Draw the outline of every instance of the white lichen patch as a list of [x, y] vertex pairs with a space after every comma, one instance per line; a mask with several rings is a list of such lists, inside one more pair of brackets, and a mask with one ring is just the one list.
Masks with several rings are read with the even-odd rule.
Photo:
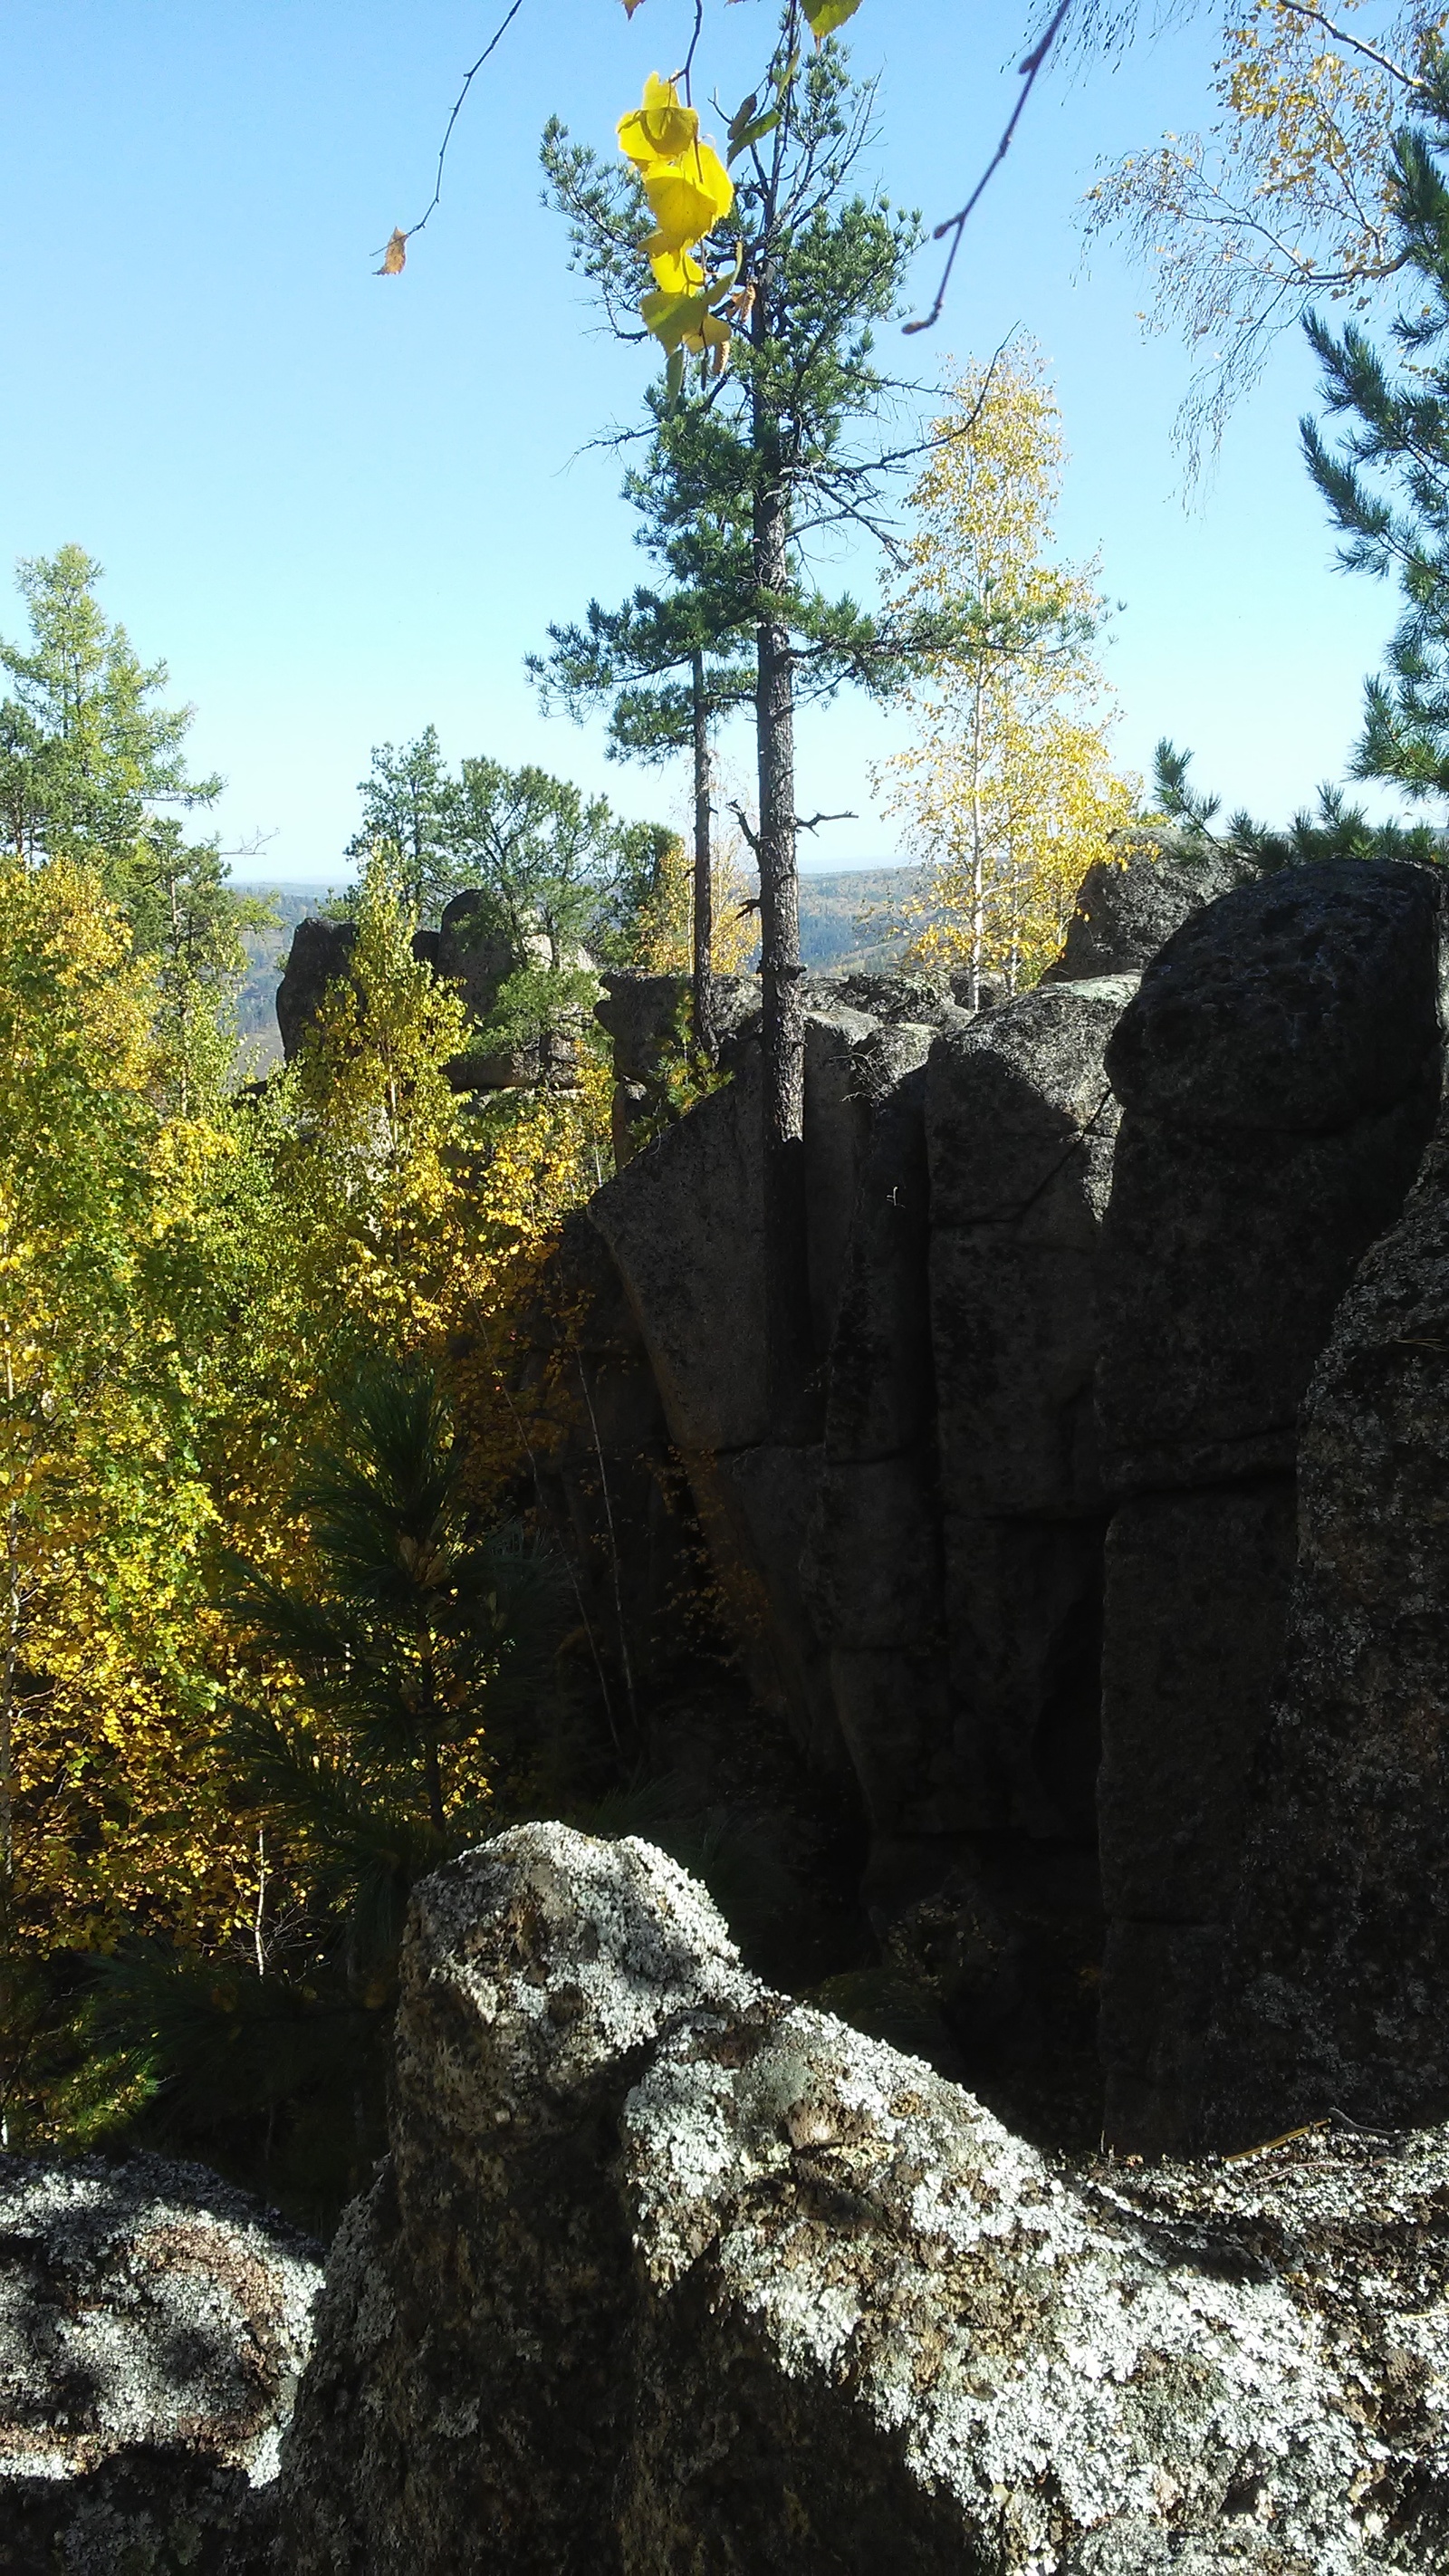
[[0, 2272], [0, 2478], [82, 2475], [114, 2453], [139, 2445], [195, 2451], [264, 2485], [276, 2474], [278, 2443], [308, 2351], [321, 2270], [291, 2233], [202, 2171], [141, 2156], [120, 2167], [89, 2160], [66, 2166], [0, 2158], [0, 2229], [6, 2253]]

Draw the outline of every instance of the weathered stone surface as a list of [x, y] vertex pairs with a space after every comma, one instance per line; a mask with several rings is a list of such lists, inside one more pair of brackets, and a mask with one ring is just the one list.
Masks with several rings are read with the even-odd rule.
[[1046, 972], [1043, 982], [1068, 981], [1142, 970], [1186, 919], [1237, 886], [1256, 879], [1258, 871], [1248, 862], [1169, 830], [1137, 831], [1123, 841], [1120, 858], [1098, 862], [1089, 870], [1080, 887], [1061, 956]]
[[203, 2169], [140, 2155], [116, 2166], [93, 2157], [66, 2164], [0, 2156], [0, 2570], [99, 2576], [190, 2568], [200, 2576], [249, 2576], [265, 2564], [280, 2438], [311, 2343], [311, 2307], [321, 2282], [319, 2250]]
[[1104, 1890], [1116, 1915], [1186, 1923], [1222, 1922], [1231, 1893], [1253, 1758], [1281, 1662], [1288, 1590], [1296, 1548], [1293, 1480], [1284, 1479], [1135, 1498], [1113, 1516], [1106, 1549], [1107, 1622], [1102, 1686], [1113, 1716], [1097, 1789]]
[[1069, 1513], [1097, 1508], [1090, 1393], [1098, 1349], [1093, 1265], [1111, 1178], [1116, 1109], [1102, 1066], [1106, 1042], [1134, 988], [1125, 978], [1039, 989], [936, 1042], [929, 1061], [926, 1116], [932, 1207], [931, 1292], [944, 1499], [947, 1509], [975, 1515]]
[[590, 1216], [618, 1265], [649, 1354], [674, 1441], [688, 1453], [738, 1449], [762, 1440], [769, 1430], [762, 1271], [758, 1059], [746, 1057], [734, 1079], [628, 1165], [590, 1201]]
[[956, 1716], [943, 1778], [959, 1823], [974, 1832], [1093, 1836], [1091, 1801], [1081, 1793], [1096, 1764], [1099, 1687], [1095, 1656], [1101, 1587], [1102, 1503], [1091, 1392], [1098, 1351], [1096, 1251], [1110, 1186], [1117, 1111], [1103, 1067], [1107, 1040], [1136, 988], [1129, 976], [1042, 987], [937, 1040], [928, 1063], [926, 1123], [931, 1182], [930, 1290], [946, 1566], [945, 1610]]
[[476, 2568], [590, 2576], [620, 2564], [611, 2504], [621, 2444], [632, 2258], [629, 2212], [607, 2180], [623, 2094], [664, 2030], [691, 2012], [747, 2011], [753, 1991], [713, 1906], [682, 1872], [643, 1845], [598, 1843], [555, 1827], [521, 1827], [456, 1863], [419, 1889], [403, 1954], [396, 2058], [393, 2166], [343, 2223], [318, 2318], [318, 2359], [304, 2382], [284, 2466], [283, 2502], [294, 2576], [321, 2569], [457, 2576]]
[[[871, 1103], [857, 1064], [858, 1049], [875, 1033], [876, 1024], [860, 1013], [843, 1007], [826, 1014], [812, 1009], [806, 1014], [804, 1034], [804, 1125], [808, 1252], [815, 1345], [820, 1353], [829, 1351], [834, 1329], [861, 1165], [870, 1140]], [[922, 1032], [915, 1061], [923, 1061], [930, 1035]]]
[[1103, 1063], [1108, 1040], [1137, 988], [1134, 977], [1039, 987], [939, 1038], [932, 1048], [928, 1073], [927, 1126], [935, 1227], [1028, 1225], [1035, 1240], [1091, 1242], [1110, 1184], [1116, 1108]]
[[980, 1519], [950, 1513], [944, 1526], [945, 1598], [953, 1614], [950, 1642], [954, 1721], [950, 1752], [939, 1773], [956, 1790], [956, 1821], [976, 1832], [1018, 1831], [1039, 1839], [1095, 1844], [1102, 1614], [1102, 1517]]
[[914, 1064], [914, 1031], [881, 1030], [857, 1052], [857, 1077], [871, 1097], [870, 1132], [859, 1166], [851, 1227], [844, 1252], [826, 1382], [825, 1453], [835, 1461], [866, 1461], [919, 1451], [928, 1438], [934, 1446], [935, 1390], [928, 1287], [928, 1175], [924, 1119], [926, 1080], [924, 1064]]
[[1192, 2092], [1233, 1894], [1251, 1769], [1274, 1689], [1289, 1584], [1298, 1409], [1355, 1263], [1403, 1207], [1433, 1122], [1440, 1080], [1439, 883], [1430, 872], [1399, 864], [1325, 862], [1261, 880], [1189, 919], [1149, 967], [1108, 1048], [1107, 1067], [1124, 1104], [1101, 1259], [1102, 1353], [1096, 1386], [1104, 1471], [1125, 1504], [1109, 1538], [1103, 1673], [1102, 1855], [1104, 1897], [1112, 1923], [1102, 1988], [1109, 2134], [1121, 2147], [1186, 2147], [1199, 2132]]
[[1449, 1150], [1440, 1134], [1401, 1220], [1367, 1256], [1340, 1310], [1304, 1405], [1300, 1452], [1300, 1537], [1284, 1684], [1254, 1792], [1206, 2133], [1235, 2144], [1336, 2107], [1375, 2126], [1449, 2112], [1449, 1486]]
[[1298, 1408], [1353, 1268], [1370, 1243], [1393, 1222], [1415, 1177], [1435, 1108], [1437, 1073], [1426, 1070], [1422, 1083], [1396, 1107], [1367, 1114], [1329, 1137], [1242, 1129], [1234, 1136], [1202, 1135], [1144, 1113], [1124, 1112], [1100, 1271], [1104, 1331], [1096, 1398], [1105, 1474], [1117, 1490], [1199, 1483], [1292, 1469]]
[[1103, 1246], [1104, 1341], [1097, 1396], [1110, 1477], [1119, 1488], [1191, 1484], [1291, 1467], [1296, 1411], [1356, 1260], [1396, 1216], [1415, 1175], [1437, 1106], [1441, 1042], [1438, 1007], [1440, 886], [1428, 871], [1391, 863], [1323, 862], [1259, 881], [1188, 920], [1153, 963], [1113, 1037], [1106, 1064], [1124, 1111]]
[[1157, 955], [1110, 1046], [1109, 1069], [1114, 1090], [1128, 1111], [1144, 1110], [1200, 1133], [1259, 1129], [1330, 1133], [1421, 1089], [1440, 1042], [1438, 936], [1443, 891], [1434, 870], [1388, 861], [1322, 861], [1260, 879], [1189, 918]]
[[602, 2576], [749, 2575], [784, 2565], [810, 2576], [991, 2569], [993, 2576], [1310, 2576], [1449, 2567], [1449, 2258], [1442, 2231], [1449, 2139], [1435, 2130], [1398, 2141], [1312, 2139], [1238, 2166], [1141, 2172], [1057, 2169], [929, 2069], [747, 1979], [708, 1901], [658, 1853], [529, 1826], [464, 1859], [420, 1890], [403, 1961], [393, 2171], [341, 2231], [282, 2471], [292, 2576]]
[[305, 1031], [315, 1018], [329, 984], [347, 975], [358, 932], [355, 922], [308, 917], [297, 925], [276, 995], [275, 1006], [285, 1061], [293, 1061]]

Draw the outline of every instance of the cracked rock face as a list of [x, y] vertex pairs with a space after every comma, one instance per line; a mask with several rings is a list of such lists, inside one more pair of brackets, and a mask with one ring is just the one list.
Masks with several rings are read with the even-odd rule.
[[296, 2571], [689, 2576], [878, 2576], [883, 2567], [996, 2576], [1345, 2575], [1362, 2569], [1449, 2569], [1448, 2136], [1334, 2140], [1324, 2131], [1229, 2165], [1055, 2167], [927, 2067], [762, 1987], [745, 1974], [707, 1897], [650, 1847], [530, 1825], [468, 1856], [420, 1890], [407, 1946], [400, 2023], [394, 2164], [340, 2235], [282, 2474], [289, 2567]]
[[204, 2170], [140, 2155], [118, 2166], [93, 2157], [66, 2164], [0, 2156], [0, 2570], [67, 2570], [78, 2576], [183, 2568], [239, 2575], [261, 2561], [275, 2485], [279, 2440], [310, 2345], [310, 2310], [322, 2277], [316, 2248]]

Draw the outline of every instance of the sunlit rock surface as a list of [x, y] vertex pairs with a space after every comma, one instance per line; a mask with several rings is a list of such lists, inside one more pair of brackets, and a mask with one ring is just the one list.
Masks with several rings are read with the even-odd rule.
[[279, 2440], [310, 2345], [310, 2313], [321, 2278], [317, 2249], [203, 2169], [140, 2155], [115, 2166], [95, 2157], [63, 2163], [0, 2156], [0, 2568], [8, 2576], [55, 2570], [78, 2576], [137, 2576], [183, 2568], [202, 2576], [250, 2576], [268, 2564]]
[[282, 2470], [287, 2566], [297, 2571], [663, 2576], [990, 2571], [990, 2576], [1335, 2575], [1366, 2569], [1449, 2567], [1448, 2136], [1307, 2137], [1230, 2165], [1056, 2168], [927, 2067], [762, 1987], [745, 1973], [708, 1898], [657, 1851], [530, 1825], [466, 1857], [420, 1889], [404, 1957], [393, 2163], [343, 2224]]

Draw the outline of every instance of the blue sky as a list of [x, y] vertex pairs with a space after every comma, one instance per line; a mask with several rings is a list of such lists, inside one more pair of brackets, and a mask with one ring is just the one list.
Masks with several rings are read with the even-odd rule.
[[[11, 393], [0, 416], [0, 559], [80, 541], [107, 566], [106, 603], [197, 709], [193, 757], [230, 781], [220, 820], [228, 842], [271, 836], [239, 873], [303, 879], [336, 874], [371, 744], [437, 724], [447, 753], [539, 760], [648, 814], [671, 809], [671, 783], [603, 761], [601, 731], [540, 717], [520, 665], [547, 625], [638, 578], [615, 462], [587, 442], [634, 412], [646, 362], [604, 339], [566, 266], [560, 225], [538, 205], [537, 134], [550, 111], [602, 147], [649, 70], [673, 68], [693, 14], [683, 0], [648, 0], [628, 22], [617, 0], [528, 0], [475, 89], [452, 143], [444, 201], [396, 282], [373, 277], [378, 245], [426, 204], [439, 135], [460, 77], [502, 13], [497, 0], [243, 0], [230, 10], [175, 0], [8, 0], [3, 100]], [[1335, 571], [1319, 504], [1298, 461], [1295, 422], [1313, 392], [1307, 350], [1287, 343], [1231, 425], [1214, 477], [1189, 510], [1171, 429], [1188, 370], [1180, 343], [1142, 337], [1143, 276], [1106, 251], [1084, 268], [1076, 208], [1097, 162], [1201, 117], [1214, 28], [1204, 15], [1108, 64], [1066, 60], [1042, 86], [967, 240], [941, 331], [900, 345], [907, 366], [990, 351], [1014, 325], [1036, 335], [1054, 372], [1071, 453], [1060, 528], [1068, 552], [1101, 555], [1103, 588], [1123, 605], [1107, 660], [1123, 709], [1120, 756], [1140, 767], [1163, 730], [1196, 747], [1201, 780], [1278, 817], [1341, 768], [1393, 608], [1384, 591]], [[1012, 102], [1024, 14], [999, 0], [866, 0], [853, 28], [859, 65], [883, 68], [880, 172], [894, 196], [940, 217], [961, 201]], [[800, 807], [858, 811], [819, 836], [817, 866], [891, 854], [897, 834], [872, 805], [867, 768], [901, 738], [900, 722], [846, 701], [802, 727]], [[768, 0], [708, 1], [701, 65], [728, 104], [750, 86], [768, 35]], [[19, 630], [20, 605], [0, 592], [0, 633]]]

